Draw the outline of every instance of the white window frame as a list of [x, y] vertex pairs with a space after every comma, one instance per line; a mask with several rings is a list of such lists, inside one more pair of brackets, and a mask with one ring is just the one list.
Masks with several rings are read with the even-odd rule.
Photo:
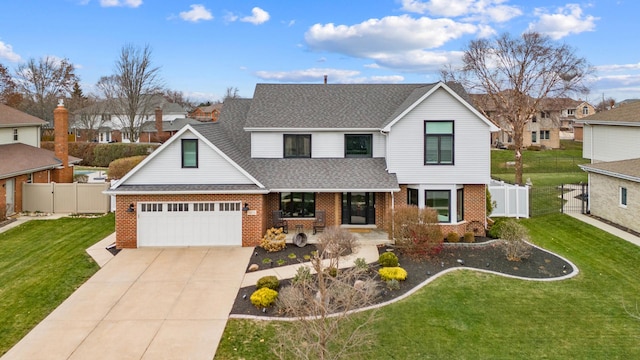
[[628, 190], [626, 187], [620, 186], [619, 189], [619, 205], [624, 208], [626, 208], [628, 204]]

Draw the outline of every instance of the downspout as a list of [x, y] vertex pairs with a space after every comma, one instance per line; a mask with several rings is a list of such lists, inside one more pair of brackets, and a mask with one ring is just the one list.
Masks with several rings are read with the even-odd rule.
[[392, 239], [394, 242], [395, 244], [395, 227], [394, 229], [395, 223], [395, 205], [394, 192], [392, 191], [390, 192], [392, 201], [391, 206], [391, 214], [392, 218], [391, 219], [392, 223], [391, 227], [392, 233]]

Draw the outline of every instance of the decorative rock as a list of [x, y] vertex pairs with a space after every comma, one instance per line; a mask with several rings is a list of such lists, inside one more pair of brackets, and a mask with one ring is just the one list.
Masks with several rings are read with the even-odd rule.
[[253, 272], [258, 270], [259, 269], [259, 265], [257, 264], [251, 264], [248, 269], [249, 272]]
[[365, 283], [364, 281], [360, 280], [356, 280], [354, 284], [354, 287], [356, 290], [360, 290], [364, 289]]

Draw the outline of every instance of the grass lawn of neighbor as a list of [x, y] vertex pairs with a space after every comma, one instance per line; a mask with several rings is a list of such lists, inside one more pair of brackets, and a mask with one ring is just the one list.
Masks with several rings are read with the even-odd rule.
[[114, 214], [109, 214], [101, 217], [93, 218], [63, 218], [55, 220], [32, 220], [0, 234], [0, 356], [6, 352], [82, 284], [100, 268], [85, 251], [89, 247], [115, 231]]

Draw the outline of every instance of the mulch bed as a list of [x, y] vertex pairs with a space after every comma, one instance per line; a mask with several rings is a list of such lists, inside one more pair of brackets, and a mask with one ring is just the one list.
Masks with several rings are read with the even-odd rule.
[[[413, 261], [399, 253], [395, 252], [399, 259], [400, 266], [408, 272], [407, 280], [400, 282], [400, 289], [394, 290], [388, 290], [384, 283], [380, 282], [381, 294], [375, 303], [383, 303], [397, 298], [418, 286], [429, 278], [445, 270], [456, 267], [481, 269], [526, 278], [540, 279], [562, 277], [575, 271], [568, 262], [552, 254], [532, 246], [530, 257], [519, 262], [512, 262], [507, 260], [500, 242], [492, 241], [486, 238], [477, 238], [478, 244], [445, 244], [441, 253], [427, 261]], [[249, 299], [250, 295], [255, 291], [255, 286], [249, 286], [239, 290], [230, 314], [276, 317], [280, 317], [275, 307], [267, 308], [265, 312], [252, 305]], [[293, 246], [283, 252], [282, 256], [286, 257], [291, 252], [300, 251], [301, 254], [308, 253], [316, 248], [312, 244], [295, 250]], [[258, 255], [253, 257], [250, 262], [259, 264], [260, 268], [265, 269], [260, 262], [261, 256], [260, 248], [255, 248]], [[281, 280], [281, 288], [289, 285], [289, 280]], [[384, 246], [379, 248], [379, 253], [386, 252], [389, 248]], [[379, 268], [376, 263], [371, 265], [375, 271]], [[274, 253], [269, 253], [270, 258], [276, 258]]]

